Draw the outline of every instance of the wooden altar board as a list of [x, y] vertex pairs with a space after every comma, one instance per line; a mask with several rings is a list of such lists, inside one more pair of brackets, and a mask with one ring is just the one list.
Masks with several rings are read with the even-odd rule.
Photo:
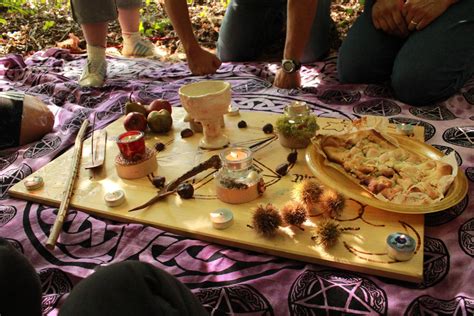
[[[280, 177], [274, 171], [278, 165], [284, 162], [290, 150], [282, 147], [277, 139], [254, 153], [255, 165], [262, 170], [267, 188], [262, 197], [249, 203], [237, 205], [225, 204], [216, 198], [213, 179], [213, 170], [206, 171], [194, 178], [195, 197], [185, 201], [175, 194], [143, 210], [132, 212], [128, 210], [144, 203], [154, 196], [157, 191], [147, 178], [125, 180], [118, 177], [113, 163], [118, 150], [113, 138], [124, 131], [122, 118], [107, 127], [108, 140], [104, 167], [91, 178], [90, 172], [83, 168], [90, 160], [90, 139], [85, 141], [80, 169], [70, 207], [92, 214], [120, 221], [140, 223], [154, 226], [164, 230], [195, 238], [273, 255], [401, 280], [419, 282], [423, 277], [423, 258], [424, 216], [401, 214], [384, 211], [349, 200], [340, 220], [340, 227], [360, 227], [359, 231], [344, 233], [335, 246], [325, 251], [311, 239], [313, 226], [322, 217], [311, 217], [304, 225], [304, 232], [297, 228], [281, 228], [277, 236], [271, 239], [262, 237], [246, 225], [251, 223], [252, 211], [258, 204], [271, 203], [279, 208], [291, 198], [291, 190], [295, 183], [313, 176], [305, 160], [305, 150], [299, 150], [298, 161], [285, 177]], [[181, 108], [173, 108], [173, 130], [166, 135], [147, 134], [146, 144], [151, 148], [158, 140], [166, 144], [166, 149], [157, 155], [158, 165], [155, 175], [164, 175], [169, 182], [219, 151], [204, 151], [197, 147], [201, 134], [182, 139], [179, 132], [189, 125], [183, 121], [186, 112]], [[11, 196], [59, 207], [71, 163], [72, 153], [71, 149], [33, 174], [43, 176], [45, 186], [37, 191], [26, 191], [22, 180], [10, 189]], [[225, 116], [225, 132], [230, 138], [231, 144], [249, 146], [272, 136], [263, 133], [262, 126], [268, 123], [274, 123], [279, 115], [261, 112], [242, 112], [237, 116]], [[385, 239], [392, 232], [405, 232], [415, 237], [419, 246], [414, 257], [408, 262], [397, 262], [387, 257]], [[225, 207], [234, 213], [234, 223], [230, 228], [223, 230], [214, 229], [209, 218], [209, 212]], [[108, 207], [104, 202], [104, 193], [115, 189], [123, 189], [126, 195], [126, 202], [119, 207]], [[317, 118], [322, 132], [340, 130], [348, 123], [339, 119]], [[415, 137], [423, 140], [423, 129], [415, 126]], [[248, 128], [239, 129], [236, 124], [241, 120], [246, 120]]]

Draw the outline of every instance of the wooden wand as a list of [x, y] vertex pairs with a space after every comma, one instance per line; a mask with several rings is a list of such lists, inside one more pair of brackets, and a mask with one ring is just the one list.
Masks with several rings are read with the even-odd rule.
[[82, 151], [83, 138], [89, 124], [89, 120], [85, 119], [82, 124], [78, 133], [76, 137], [73, 156], [72, 161], [71, 171], [69, 177], [57, 215], [54, 224], [52, 228], [48, 239], [46, 243], [46, 247], [51, 250], [55, 249], [55, 245], [62, 228], [64, 221], [72, 195], [74, 186], [75, 180], [77, 176], [79, 169]]

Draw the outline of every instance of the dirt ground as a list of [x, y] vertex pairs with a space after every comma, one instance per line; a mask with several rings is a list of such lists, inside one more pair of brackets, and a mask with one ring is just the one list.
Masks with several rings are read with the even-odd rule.
[[[11, 53], [20, 54], [26, 56], [36, 51], [51, 47], [57, 47], [70, 48], [74, 51], [79, 52], [86, 47], [79, 25], [72, 18], [69, 6], [55, 6], [25, 7], [23, 12], [9, 12], [0, 4], [0, 15], [5, 19], [7, 23], [0, 23], [0, 57]], [[164, 59], [169, 60], [183, 59], [184, 55], [178, 39], [164, 11], [163, 5], [152, 3], [143, 8], [141, 29], [144, 35], [157, 45]], [[214, 49], [222, 19], [226, 8], [225, 1], [219, 0], [201, 0], [189, 5], [191, 19], [198, 41], [204, 46], [212, 50]], [[331, 46], [333, 50], [337, 50], [342, 40], [346, 35], [349, 28], [362, 10], [362, 6], [358, 0], [332, 0], [331, 14], [335, 27], [331, 33]], [[121, 49], [121, 42], [120, 29], [117, 22], [112, 22], [109, 27], [108, 44], [109, 48]]]

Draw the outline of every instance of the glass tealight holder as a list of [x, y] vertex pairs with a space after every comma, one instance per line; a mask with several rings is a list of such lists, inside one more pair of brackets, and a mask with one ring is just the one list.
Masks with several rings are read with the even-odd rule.
[[232, 147], [226, 149], [221, 152], [220, 157], [222, 162], [222, 166], [215, 176], [215, 183], [216, 195], [221, 201], [232, 204], [239, 204], [248, 202], [254, 200], [263, 194], [265, 190], [264, 182], [259, 172], [253, 166], [253, 155], [251, 149], [244, 147]]
[[140, 160], [144, 157], [146, 149], [144, 136], [144, 132], [134, 130], [128, 131], [123, 133], [118, 136], [117, 143], [121, 154], [122, 154], [123, 158], [129, 161], [136, 161]]
[[315, 116], [311, 115], [311, 108], [304, 102], [295, 101], [286, 106], [284, 110], [284, 115], [277, 120], [276, 124], [280, 142], [282, 146], [295, 149], [307, 147], [318, 128]]

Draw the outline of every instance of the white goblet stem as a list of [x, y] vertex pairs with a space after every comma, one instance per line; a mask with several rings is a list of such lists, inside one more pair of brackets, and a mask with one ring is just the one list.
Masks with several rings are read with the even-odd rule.
[[207, 120], [202, 119], [200, 121], [203, 127], [203, 138], [200, 142], [200, 147], [204, 148], [213, 149], [222, 148], [228, 145], [229, 141], [227, 137], [221, 133], [221, 122], [219, 119]]

